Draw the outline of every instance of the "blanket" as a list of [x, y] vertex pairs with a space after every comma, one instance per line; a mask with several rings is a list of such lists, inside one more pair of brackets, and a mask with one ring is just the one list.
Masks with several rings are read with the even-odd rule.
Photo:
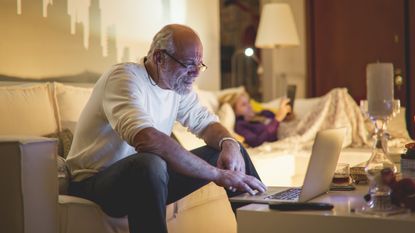
[[[278, 136], [279, 140], [275, 142], [268, 142], [258, 147], [249, 149], [252, 153], [257, 154], [262, 152], [279, 151], [283, 153], [296, 151], [309, 150], [313, 144], [317, 132], [325, 129], [346, 127], [347, 131], [343, 145], [343, 147], [364, 147], [371, 148], [373, 143], [372, 134], [368, 132], [368, 128], [373, 128], [371, 122], [363, 116], [361, 110], [354, 100], [349, 94], [346, 88], [335, 88], [321, 98], [315, 105], [310, 112], [306, 113], [303, 118], [287, 122], [282, 122], [278, 131]], [[388, 140], [388, 147], [403, 148], [404, 144], [408, 142], [411, 138], [400, 135]]]
[[280, 150], [289, 149], [290, 151], [295, 150], [309, 149], [312, 145], [315, 137], [318, 131], [331, 128], [335, 128], [346, 127], [347, 131], [343, 146], [362, 147], [369, 145], [368, 134], [363, 116], [360, 109], [354, 100], [348, 93], [346, 88], [335, 88], [321, 98], [319, 102], [314, 106], [312, 111], [308, 112], [303, 118], [289, 122], [283, 122], [278, 131], [278, 141], [264, 144], [256, 148], [250, 150], [263, 151]]

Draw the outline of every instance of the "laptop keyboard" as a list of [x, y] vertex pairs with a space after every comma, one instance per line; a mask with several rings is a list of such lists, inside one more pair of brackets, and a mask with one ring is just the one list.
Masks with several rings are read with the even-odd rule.
[[301, 188], [290, 188], [290, 189], [267, 196], [266, 199], [270, 199], [285, 200], [294, 200], [299, 199], [300, 191], [301, 193]]

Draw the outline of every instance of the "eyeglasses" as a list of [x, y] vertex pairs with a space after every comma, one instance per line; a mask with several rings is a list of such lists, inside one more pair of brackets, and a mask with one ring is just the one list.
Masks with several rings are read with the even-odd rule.
[[182, 66], [182, 67], [187, 69], [188, 70], [196, 70], [202, 72], [206, 70], [207, 68], [207, 66], [202, 62], [199, 64], [198, 65], [194, 64], [185, 64], [180, 61], [172, 55], [165, 50], [162, 50], [163, 52], [176, 62]]

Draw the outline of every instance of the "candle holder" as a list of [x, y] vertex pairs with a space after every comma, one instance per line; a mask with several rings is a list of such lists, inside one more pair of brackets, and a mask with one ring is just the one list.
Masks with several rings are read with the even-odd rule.
[[[400, 113], [401, 104], [399, 99], [396, 99], [392, 101], [390, 108], [391, 114], [387, 117], [386, 118], [386, 122], [382, 125], [384, 125], [382, 129], [383, 130], [382, 135], [388, 139], [389, 140], [393, 139], [393, 136], [388, 132], [387, 127], [390, 121]], [[369, 115], [368, 105], [368, 101], [366, 100], [361, 100], [360, 103], [360, 108], [364, 118], [369, 119], [373, 122], [374, 118]], [[375, 130], [371, 133], [370, 137], [373, 138], [376, 132], [376, 128], [373, 129]], [[388, 148], [386, 148], [387, 153], [388, 152]]]
[[399, 112], [400, 104], [399, 100], [393, 100], [389, 102], [385, 102], [385, 107], [386, 111], [383, 111], [383, 114], [375, 114], [369, 110], [367, 101], [363, 100], [360, 104], [361, 109], [365, 115], [371, 120], [374, 125], [374, 130], [373, 137], [374, 141], [372, 150], [372, 154], [365, 166], [365, 172], [369, 181], [369, 191], [370, 199], [364, 207], [358, 211], [359, 213], [380, 216], [387, 216], [391, 214], [402, 213], [407, 212], [407, 209], [396, 206], [391, 203], [391, 188], [384, 181], [385, 174], [396, 174], [397, 168], [388, 154], [388, 148], [387, 143], [389, 139], [389, 135], [387, 132], [387, 124], [393, 116], [394, 117]]

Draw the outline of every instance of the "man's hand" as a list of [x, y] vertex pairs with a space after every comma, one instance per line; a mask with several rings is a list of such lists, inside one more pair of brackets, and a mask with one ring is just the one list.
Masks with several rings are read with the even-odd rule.
[[242, 154], [241, 153], [238, 145], [235, 141], [227, 140], [222, 143], [222, 149], [219, 155], [219, 157], [217, 163], [217, 167], [222, 169], [241, 172], [245, 174], [245, 165]]
[[252, 195], [254, 195], [257, 193], [253, 190], [256, 190], [261, 193], [262, 193], [266, 191], [266, 186], [260, 181], [254, 177], [238, 171], [223, 170], [219, 170], [218, 176], [214, 179], [214, 183], [227, 189], [230, 189], [236, 191], [236, 190], [244, 192], [247, 192]]

